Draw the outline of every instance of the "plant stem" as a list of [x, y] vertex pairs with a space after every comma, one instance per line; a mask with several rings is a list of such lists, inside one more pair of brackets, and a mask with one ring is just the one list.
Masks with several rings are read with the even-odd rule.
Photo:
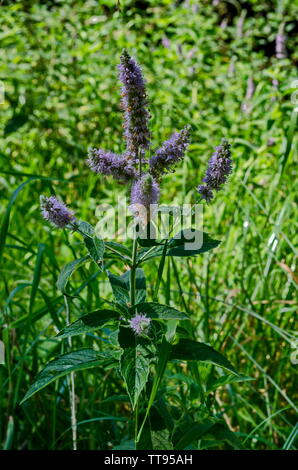
[[[75, 377], [74, 372], [71, 372], [70, 376], [70, 380], [68, 380], [69, 394], [70, 405], [71, 411], [71, 418], [72, 436], [73, 450], [77, 450], [77, 422], [76, 415], [75, 392]], [[70, 315], [68, 302], [66, 296], [64, 296], [65, 307], [66, 315], [66, 322], [68, 326], [70, 323]], [[68, 337], [68, 344], [70, 350], [72, 346], [72, 341], [71, 337]]]
[[157, 301], [158, 293], [162, 277], [165, 261], [167, 250], [167, 246], [168, 242], [166, 239], [164, 246], [162, 255], [161, 260], [159, 266], [156, 284], [155, 287], [153, 297], [153, 302]]
[[135, 237], [133, 241], [132, 256], [132, 262], [130, 276], [130, 298], [131, 306], [134, 306], [136, 302], [136, 269], [137, 249], [137, 240]]
[[[130, 274], [130, 298], [131, 306], [134, 306], [136, 302], [136, 272], [137, 250], [138, 248], [136, 236], [135, 237], [133, 241], [132, 256], [132, 262]], [[134, 416], [135, 420], [135, 445], [137, 441], [138, 427], [138, 418], [139, 404], [137, 401], [135, 408]], [[134, 310], [135, 312], [135, 307]]]
[[155, 375], [146, 411], [143, 421], [137, 436], [136, 442], [139, 442], [145, 424], [149, 414], [149, 412], [153, 404], [162, 378], [170, 355], [171, 349], [171, 344], [166, 341], [164, 336], [160, 351], [159, 359], [156, 370], [156, 375]]

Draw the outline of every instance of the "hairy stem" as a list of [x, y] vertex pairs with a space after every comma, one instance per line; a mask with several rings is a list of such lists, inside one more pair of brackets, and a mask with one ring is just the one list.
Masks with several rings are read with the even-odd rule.
[[[71, 372], [70, 377], [68, 381], [69, 392], [69, 396], [71, 412], [71, 420], [72, 434], [72, 438], [73, 450], [77, 450], [77, 420], [76, 415], [75, 392], [75, 376], [74, 372]], [[70, 315], [68, 302], [66, 296], [64, 296], [65, 307], [66, 315], [66, 322], [68, 326], [70, 323]], [[68, 344], [70, 351], [72, 346], [72, 341], [71, 337], [68, 337]]]
[[[136, 264], [137, 258], [137, 248], [138, 248], [136, 236], [135, 237], [133, 241], [132, 256], [132, 262], [130, 274], [130, 300], [131, 306], [134, 306], [136, 302], [136, 272], [137, 262]], [[138, 419], [139, 403], [137, 402], [134, 413], [135, 425], [135, 444], [136, 442], [138, 431]], [[135, 312], [135, 307], [134, 310]]]
[[165, 257], [166, 259], [168, 241], [166, 239], [164, 246], [162, 255], [161, 260], [159, 266], [158, 272], [157, 279], [155, 286], [153, 297], [153, 302], [157, 301], [159, 288], [160, 286], [161, 281], [165, 263]]
[[137, 256], [137, 240], [138, 239], [134, 238], [132, 252], [132, 262], [130, 276], [130, 301], [132, 306], [134, 306], [136, 301], [136, 272], [137, 262], [136, 264]]

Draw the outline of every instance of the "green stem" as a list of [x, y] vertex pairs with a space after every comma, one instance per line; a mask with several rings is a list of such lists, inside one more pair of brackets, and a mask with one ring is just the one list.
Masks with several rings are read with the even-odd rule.
[[[75, 375], [72, 371], [69, 378], [68, 376], [69, 398], [70, 404], [71, 418], [72, 438], [73, 450], [77, 450], [77, 419], [76, 414], [75, 391]], [[66, 316], [66, 324], [69, 325], [70, 323], [70, 314], [68, 302], [66, 295], [64, 297]], [[71, 337], [68, 337], [68, 341], [69, 351], [72, 347], [72, 341]]]
[[137, 256], [137, 240], [138, 239], [134, 238], [132, 252], [132, 262], [130, 276], [130, 298], [131, 306], [134, 306], [136, 302], [136, 272], [137, 262], [136, 264]]
[[137, 443], [138, 429], [138, 418], [139, 406], [139, 402], [138, 400], [135, 408], [135, 448]]
[[[136, 236], [133, 241], [132, 256], [132, 262], [130, 274], [130, 298], [131, 306], [135, 306], [136, 300], [136, 282], [137, 252], [138, 246]], [[134, 414], [135, 422], [135, 445], [137, 441], [138, 427], [138, 418], [139, 404], [137, 401]], [[134, 310], [135, 312], [135, 307]]]
[[171, 344], [167, 342], [163, 336], [163, 341], [161, 347], [158, 364], [157, 363], [156, 375], [155, 375], [151, 392], [144, 419], [137, 435], [136, 442], [139, 442], [145, 424], [149, 414], [149, 412], [153, 404], [162, 378], [170, 355], [171, 348]]
[[166, 258], [168, 241], [166, 240], [165, 244], [164, 245], [163, 251], [161, 259], [159, 266], [156, 284], [155, 287], [153, 297], [153, 302], [157, 301], [158, 293], [161, 281]]

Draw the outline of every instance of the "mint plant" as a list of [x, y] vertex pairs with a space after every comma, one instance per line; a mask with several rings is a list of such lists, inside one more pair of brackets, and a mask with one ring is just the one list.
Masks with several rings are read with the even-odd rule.
[[[241, 448], [238, 438], [230, 431], [222, 417], [213, 413], [211, 395], [218, 386], [247, 379], [238, 373], [226, 357], [210, 345], [197, 341], [191, 318], [186, 311], [170, 306], [171, 300], [170, 285], [167, 290], [164, 302], [160, 302], [160, 287], [167, 261], [169, 270], [176, 267], [174, 258], [196, 256], [218, 247], [219, 242], [205, 233], [198, 233], [197, 227], [189, 227], [170, 237], [159, 239], [149, 234], [154, 218], [153, 207], [159, 202], [163, 174], [175, 171], [176, 165], [184, 158], [190, 139], [190, 126], [185, 126], [180, 132], [176, 132], [155, 151], [152, 150], [149, 122], [150, 118], [145, 82], [141, 69], [134, 59], [124, 50], [119, 67], [119, 77], [122, 83], [122, 106], [124, 114], [124, 135], [126, 143], [126, 150], [121, 156], [106, 150], [94, 148], [89, 149], [87, 162], [91, 170], [102, 175], [110, 176], [129, 187], [131, 192], [131, 212], [136, 225], [132, 245], [127, 246], [113, 241], [104, 241], [90, 224], [77, 218], [73, 211], [54, 196], [41, 196], [42, 216], [55, 227], [76, 232], [85, 244], [86, 256], [75, 260], [63, 267], [56, 286], [64, 295], [67, 311], [72, 297], [67, 288], [67, 284], [74, 270], [91, 259], [102, 273], [107, 276], [115, 299], [99, 299], [100, 308], [84, 315], [72, 323], [67, 324], [56, 336], [62, 340], [68, 339], [68, 351], [48, 363], [39, 374], [24, 398], [23, 402], [58, 378], [72, 374], [71, 394], [73, 438], [76, 449], [76, 430], [74, 372], [95, 367], [113, 368], [121, 375], [130, 401], [132, 413], [130, 425], [121, 445], [132, 446], [136, 449], [177, 449], [196, 448], [198, 441], [207, 436], [217, 441], [225, 440], [234, 448]], [[173, 404], [165, 400], [163, 393], [168, 371], [185, 361], [189, 375], [190, 393], [197, 404], [196, 419], [190, 418], [190, 423], [183, 423], [178, 409], [172, 416]], [[197, 189], [199, 202], [210, 203], [214, 198], [214, 193], [222, 189], [232, 169], [230, 144], [224, 139], [211, 158], [204, 179]], [[94, 349], [87, 348], [72, 350], [71, 338], [78, 335], [86, 335], [106, 327], [110, 325], [111, 341], [107, 344], [94, 341]], [[146, 286], [146, 264], [155, 258], [160, 259], [152, 297], [148, 298]], [[120, 276], [109, 270], [118, 262], [125, 263], [127, 270]], [[190, 250], [186, 242], [199, 235], [203, 243]], [[225, 370], [226, 374], [216, 378], [216, 370]], [[205, 364], [211, 364], [212, 368], [206, 369]], [[160, 424], [156, 428], [156, 415]]]

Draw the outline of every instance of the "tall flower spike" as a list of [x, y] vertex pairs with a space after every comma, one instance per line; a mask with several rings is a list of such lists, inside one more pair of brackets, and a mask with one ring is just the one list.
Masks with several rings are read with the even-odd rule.
[[231, 146], [227, 140], [223, 138], [221, 145], [217, 147], [215, 152], [212, 156], [209, 161], [208, 166], [205, 177], [202, 181], [206, 184], [198, 186], [198, 191], [202, 197], [208, 202], [213, 198], [213, 190], [218, 191], [222, 189], [222, 185], [226, 182], [229, 175], [232, 171], [232, 165], [230, 148]]
[[123, 84], [122, 91], [122, 98], [121, 102], [124, 112], [124, 133], [127, 143], [127, 151], [136, 158], [140, 150], [142, 152], [150, 146], [150, 133], [148, 127], [148, 123], [150, 118], [150, 114], [147, 108], [148, 104], [145, 86], [145, 81], [143, 77], [141, 69], [134, 59], [130, 57], [128, 53], [124, 50], [121, 56], [121, 61], [118, 67], [119, 71], [119, 78]]
[[161, 148], [157, 150], [155, 154], [149, 161], [150, 167], [150, 171], [154, 176], [158, 177], [164, 173], [171, 171], [174, 171], [173, 168], [179, 161], [183, 159], [186, 150], [189, 143], [189, 136], [190, 126], [185, 126], [181, 131], [173, 134], [168, 140], [164, 142]]
[[276, 53], [276, 57], [279, 59], [283, 59], [287, 57], [286, 42], [286, 36], [284, 32], [284, 26], [282, 23], [279, 28], [278, 33], [276, 37], [275, 45]]
[[116, 179], [126, 182], [132, 179], [136, 175], [135, 170], [132, 164], [129, 160], [127, 156], [123, 155], [118, 155], [114, 153], [94, 148], [89, 148], [88, 153], [88, 157], [87, 162], [89, 166], [94, 172], [99, 173], [105, 175], [112, 175]]
[[68, 224], [75, 220], [75, 218], [72, 211], [68, 209], [66, 205], [62, 202], [58, 200], [55, 196], [46, 197], [44, 196], [40, 196], [40, 204], [43, 217], [48, 221], [60, 228], [64, 228]]
[[137, 217], [145, 226], [153, 214], [152, 208], [150, 206], [158, 203], [160, 192], [159, 186], [155, 179], [149, 174], [144, 174], [140, 179], [136, 180], [132, 186], [131, 193], [131, 205], [130, 207], [135, 217]]

